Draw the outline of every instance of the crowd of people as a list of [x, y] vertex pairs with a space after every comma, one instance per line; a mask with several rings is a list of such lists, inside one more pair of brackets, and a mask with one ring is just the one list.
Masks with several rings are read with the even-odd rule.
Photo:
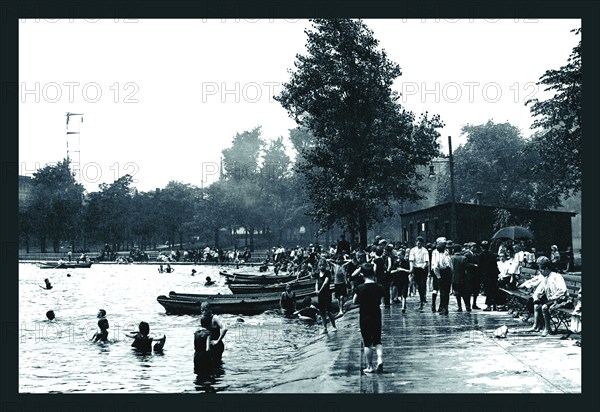
[[[396, 303], [401, 304], [402, 314], [407, 312], [407, 298], [412, 287], [417, 291], [419, 300], [418, 311], [423, 311], [428, 303], [428, 294], [432, 294], [430, 311], [443, 316], [448, 315], [452, 295], [456, 301], [456, 312], [470, 312], [474, 310], [493, 311], [506, 311], [506, 296], [500, 288], [517, 288], [521, 280], [519, 276], [521, 267], [537, 269], [539, 274], [535, 285], [534, 302], [535, 323], [531, 330], [542, 332], [542, 336], [547, 336], [550, 329], [549, 307], [566, 294], [565, 282], [558, 272], [573, 267], [572, 256], [567, 256], [567, 264], [563, 266], [557, 246], [553, 245], [547, 257], [537, 253], [535, 249], [524, 242], [505, 241], [500, 244], [497, 253], [489, 249], [492, 245], [487, 241], [459, 244], [443, 237], [438, 237], [434, 243], [426, 244], [422, 237], [418, 237], [413, 248], [402, 242], [395, 245], [378, 236], [365, 250], [357, 249], [351, 250], [349, 243], [341, 236], [337, 244], [326, 251], [312, 244], [306, 249], [299, 247], [293, 249], [275, 248], [267, 260], [272, 259], [277, 272], [290, 271], [299, 276], [314, 276], [318, 304], [317, 308], [304, 301], [301, 309], [296, 311], [292, 291], [282, 292], [281, 306], [287, 316], [301, 316], [302, 311], [310, 310], [316, 320], [320, 318], [323, 325], [323, 333], [327, 333], [328, 321], [335, 332], [335, 311], [332, 307], [332, 293], [328, 285], [334, 282], [333, 296], [337, 299], [339, 315], [344, 314], [344, 301], [350, 297], [354, 303], [360, 306], [360, 327], [364, 345], [366, 364], [364, 372], [369, 373], [383, 370], [381, 334], [381, 308]], [[478, 307], [478, 299], [482, 291], [485, 296], [485, 309]], [[377, 363], [373, 363], [373, 353], [377, 354]]]
[[[419, 236], [412, 247], [402, 242], [395, 245], [378, 236], [366, 249], [352, 248], [342, 234], [336, 246], [325, 251], [315, 243], [305, 249], [299, 246], [293, 249], [273, 248], [263, 263], [263, 268], [273, 264], [275, 273], [286, 272], [295, 274], [297, 279], [310, 278], [314, 280], [317, 306], [313, 306], [311, 298], [306, 296], [297, 309], [296, 296], [289, 283], [281, 295], [280, 304], [285, 316], [322, 322], [322, 333], [328, 333], [328, 323], [336, 331], [336, 317], [343, 316], [349, 304], [360, 307], [359, 324], [364, 347], [365, 373], [383, 372], [383, 346], [381, 338], [381, 308], [400, 303], [403, 315], [408, 310], [407, 301], [411, 287], [415, 288], [419, 301], [417, 311], [422, 312], [428, 305], [428, 293], [431, 298], [431, 312], [444, 316], [449, 315], [450, 296], [455, 296], [457, 312], [481, 310], [477, 301], [482, 290], [485, 297], [485, 311], [505, 310], [506, 299], [500, 288], [533, 288], [534, 322], [531, 332], [542, 332], [542, 336], [548, 336], [550, 329], [550, 307], [568, 292], [563, 278], [557, 273], [561, 260], [557, 247], [553, 246], [548, 256], [538, 256], [535, 250], [521, 242], [503, 242], [496, 253], [490, 250], [490, 242], [458, 244], [441, 236], [429, 245]], [[219, 316], [213, 315], [209, 302], [201, 304], [200, 328], [194, 333], [194, 369], [197, 374], [208, 373], [220, 364], [224, 348], [223, 339], [227, 332], [227, 327]], [[167, 337], [154, 338], [149, 335], [151, 326], [146, 322], [140, 322], [139, 330], [127, 335], [133, 339], [132, 347], [145, 352], [151, 351], [153, 342], [155, 351], [162, 350]], [[104, 308], [98, 311], [98, 330], [92, 338], [93, 342], [107, 342], [109, 325]], [[538, 269], [538, 275], [527, 282], [520, 283], [519, 276], [521, 266]], [[47, 311], [48, 321], [55, 321], [54, 311]], [[51, 289], [50, 281], [46, 279], [45, 289]], [[333, 309], [334, 297], [338, 309]], [[244, 255], [249, 259], [250, 251]]]

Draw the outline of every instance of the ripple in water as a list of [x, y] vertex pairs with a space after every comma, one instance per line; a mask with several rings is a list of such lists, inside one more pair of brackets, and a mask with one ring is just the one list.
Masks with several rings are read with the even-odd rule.
[[[190, 276], [192, 266], [175, 266], [175, 273], [159, 274], [154, 265], [95, 265], [91, 268], [70, 270], [71, 277], [67, 277], [64, 270], [41, 270], [35, 264], [20, 263], [19, 268], [19, 383], [20, 393], [112, 392], [116, 393], [257, 392], [277, 383], [279, 372], [301, 353], [301, 349], [316, 339], [318, 325], [283, 318], [276, 311], [254, 316], [222, 315], [230, 330], [224, 340], [226, 348], [221, 369], [211, 376], [195, 376], [193, 369], [193, 334], [199, 325], [199, 317], [187, 315], [175, 316], [166, 314], [163, 307], [156, 301], [156, 296], [172, 291], [194, 293], [231, 293], [217, 273], [224, 268], [202, 266], [202, 275]], [[168, 337], [162, 354], [141, 355], [130, 347], [131, 339], [124, 334], [136, 330], [141, 320], [150, 323], [151, 335]], [[90, 341], [97, 328], [96, 312], [105, 308], [110, 325], [108, 343], [97, 344]], [[206, 276], [219, 280], [218, 284], [209, 288], [202, 286]], [[56, 313], [56, 321], [48, 323], [44, 314], [51, 309]], [[50, 290], [41, 289], [45, 278], [49, 278], [54, 287]]]

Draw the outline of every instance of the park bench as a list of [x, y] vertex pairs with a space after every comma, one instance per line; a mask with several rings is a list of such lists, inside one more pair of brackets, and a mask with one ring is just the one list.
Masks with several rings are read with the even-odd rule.
[[[568, 332], [570, 326], [571, 318], [573, 314], [573, 310], [577, 303], [578, 299], [578, 294], [581, 287], [581, 272], [575, 272], [571, 273], [567, 273], [562, 275], [566, 283], [568, 296], [566, 301], [562, 304], [556, 305], [551, 308], [550, 313], [554, 331], [557, 332], [561, 326], [564, 326]], [[580, 313], [575, 316], [581, 316]]]
[[[507, 305], [509, 309], [509, 314], [512, 314], [515, 318], [523, 315], [526, 321], [529, 317], [529, 311], [527, 307], [528, 301], [532, 296], [532, 291], [528, 291], [523, 289], [518, 289], [500, 288], [499, 290], [506, 294], [507, 298]], [[520, 271], [519, 279], [519, 283], [522, 283], [536, 276], [538, 270], [522, 267]]]
[[[567, 299], [563, 302], [557, 305], [552, 306], [550, 310], [551, 321], [555, 334], [563, 325], [568, 331], [574, 308], [577, 303], [579, 291], [581, 287], [581, 272], [573, 272], [571, 273], [562, 274], [564, 280], [567, 287]], [[532, 298], [534, 287], [530, 290], [501, 288], [499, 289], [507, 295], [507, 304], [510, 308], [509, 313], [512, 313], [515, 318], [521, 316], [524, 321], [528, 320], [530, 316], [528, 305], [529, 299]], [[537, 271], [530, 268], [521, 268], [520, 283], [528, 280], [535, 276]]]

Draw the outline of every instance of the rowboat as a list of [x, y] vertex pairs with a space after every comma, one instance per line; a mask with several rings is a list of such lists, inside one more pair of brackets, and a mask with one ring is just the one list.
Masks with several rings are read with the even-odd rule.
[[227, 285], [233, 294], [242, 294], [263, 293], [276, 292], [281, 293], [285, 290], [287, 285], [291, 285], [291, 290], [295, 291], [310, 288], [315, 289], [315, 280], [312, 278], [304, 278], [306, 279], [295, 280], [283, 283], [271, 284], [243, 284], [231, 283]]
[[[231, 314], [252, 315], [259, 314], [267, 310], [275, 309], [279, 308], [279, 304], [281, 293], [243, 294], [212, 295], [196, 294], [190, 294], [170, 292], [169, 296], [161, 295], [157, 297], [157, 301], [165, 308], [168, 314], [200, 314], [200, 307], [203, 302], [210, 302], [212, 313], [219, 314], [227, 313]], [[314, 288], [296, 291], [296, 299], [300, 300], [307, 296], [311, 297], [315, 296]]]
[[55, 262], [39, 262], [38, 267], [42, 269], [65, 269], [86, 268], [90, 268], [93, 262], [84, 262], [80, 263], [72, 262], [61, 262], [63, 263]]
[[273, 284], [291, 281], [296, 279], [296, 275], [293, 274], [285, 275], [263, 274], [259, 273], [254, 274], [242, 273], [230, 273], [226, 271], [220, 271], [220, 275], [226, 277], [226, 283], [231, 283], [238, 284], [242, 283], [247, 284]]

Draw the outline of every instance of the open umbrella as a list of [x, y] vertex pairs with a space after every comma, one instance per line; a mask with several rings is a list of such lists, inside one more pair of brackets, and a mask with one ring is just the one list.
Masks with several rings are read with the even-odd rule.
[[534, 239], [532, 232], [528, 229], [524, 227], [518, 226], [510, 226], [502, 228], [493, 235], [492, 239], [510, 239], [514, 240], [521, 239]]

